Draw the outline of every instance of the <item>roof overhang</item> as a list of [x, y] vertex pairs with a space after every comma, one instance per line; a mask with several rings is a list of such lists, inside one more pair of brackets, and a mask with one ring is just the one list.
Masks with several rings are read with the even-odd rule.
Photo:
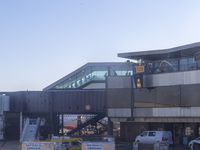
[[200, 42], [196, 43], [186, 45], [173, 48], [168, 49], [154, 50], [144, 51], [138, 52], [122, 53], [118, 53], [118, 57], [120, 57], [135, 60], [140, 60], [138, 59], [153, 61], [167, 59], [171, 59], [185, 57], [194, 56], [195, 53], [200, 52]]

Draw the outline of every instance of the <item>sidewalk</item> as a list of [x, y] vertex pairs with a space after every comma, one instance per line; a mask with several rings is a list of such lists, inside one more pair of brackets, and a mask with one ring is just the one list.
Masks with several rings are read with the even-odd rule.
[[187, 146], [173, 145], [174, 146], [170, 146], [169, 149], [170, 150], [189, 150], [191, 149]]
[[[19, 146], [19, 141], [0, 141], [0, 150], [18, 150]], [[115, 148], [117, 148], [114, 150], [133, 150], [133, 145], [130, 143], [120, 143], [116, 144]], [[169, 150], [190, 150], [187, 146], [173, 145], [169, 147]]]
[[[133, 145], [130, 143], [122, 143], [120, 144], [116, 144], [115, 148], [116, 146], [116, 149], [114, 150], [133, 150]], [[169, 147], [169, 150], [190, 150], [187, 146], [179, 145], [173, 145]]]
[[19, 146], [19, 141], [0, 141], [0, 150], [18, 150]]

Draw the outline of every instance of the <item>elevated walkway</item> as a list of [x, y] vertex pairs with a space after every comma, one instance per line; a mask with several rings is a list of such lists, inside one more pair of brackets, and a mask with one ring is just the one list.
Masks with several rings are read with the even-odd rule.
[[57, 81], [43, 89], [43, 91], [60, 90], [80, 89], [84, 89], [87, 86], [93, 83], [98, 83], [99, 86], [91, 87], [90, 88], [96, 89], [100, 89], [104, 88], [105, 90], [105, 84], [104, 86], [100, 84], [99, 83], [105, 83], [107, 75], [108, 76], [120, 76], [133, 75], [133, 63], [129, 62], [124, 62], [120, 63], [89, 63], [83, 66], [66, 76]]

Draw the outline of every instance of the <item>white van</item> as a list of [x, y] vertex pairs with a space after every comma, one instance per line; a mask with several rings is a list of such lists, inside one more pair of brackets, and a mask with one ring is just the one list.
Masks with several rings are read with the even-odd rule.
[[173, 144], [172, 138], [172, 134], [171, 131], [146, 131], [142, 132], [139, 136], [136, 137], [135, 142], [159, 142], [167, 141], [170, 143], [168, 144]]

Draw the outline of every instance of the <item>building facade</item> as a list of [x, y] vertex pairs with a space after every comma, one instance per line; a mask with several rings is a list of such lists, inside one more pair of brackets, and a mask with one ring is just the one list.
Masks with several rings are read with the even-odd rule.
[[107, 86], [107, 97], [108, 117], [111, 117], [113, 121], [121, 121], [121, 137], [127, 141], [133, 141], [136, 136], [143, 130], [172, 130], [174, 143], [183, 143], [199, 136], [200, 132], [200, 126], [199, 122], [200, 108], [200, 60], [194, 58], [198, 58], [198, 53], [200, 50], [200, 43], [192, 44], [183, 46], [164, 50], [158, 50], [128, 53], [118, 54], [119, 57], [123, 57], [129, 59], [137, 60], [141, 59], [144, 68], [144, 72], [136, 73], [134, 76], [138, 74], [142, 74], [143, 84], [143, 88], [137, 88], [135, 80], [137, 78], [129, 77], [108, 77]]
[[[138, 52], [122, 53], [118, 54], [118, 57], [125, 58], [126, 62], [118, 63], [89, 63], [79, 68], [73, 72], [59, 80], [44, 88], [43, 91], [33, 92], [29, 91], [19, 92], [9, 92], [4, 94], [10, 96], [10, 112], [18, 116], [14, 118], [19, 120], [20, 116], [20, 112], [26, 116], [41, 116], [45, 117], [52, 131], [49, 132], [55, 131], [54, 126], [50, 126], [58, 120], [58, 115], [63, 114], [104, 114], [113, 122], [120, 122], [120, 136], [123, 141], [134, 141], [135, 137], [141, 132], [145, 130], [168, 130], [172, 131], [174, 143], [178, 143], [182, 144], [189, 140], [200, 136], [200, 62], [199, 58], [200, 47], [200, 43], [195, 43], [174, 48], [159, 50], [155, 50]], [[56, 133], [59, 128], [55, 125]], [[111, 129], [109, 133], [112, 134]], [[90, 108], [88, 110], [84, 108]]]

